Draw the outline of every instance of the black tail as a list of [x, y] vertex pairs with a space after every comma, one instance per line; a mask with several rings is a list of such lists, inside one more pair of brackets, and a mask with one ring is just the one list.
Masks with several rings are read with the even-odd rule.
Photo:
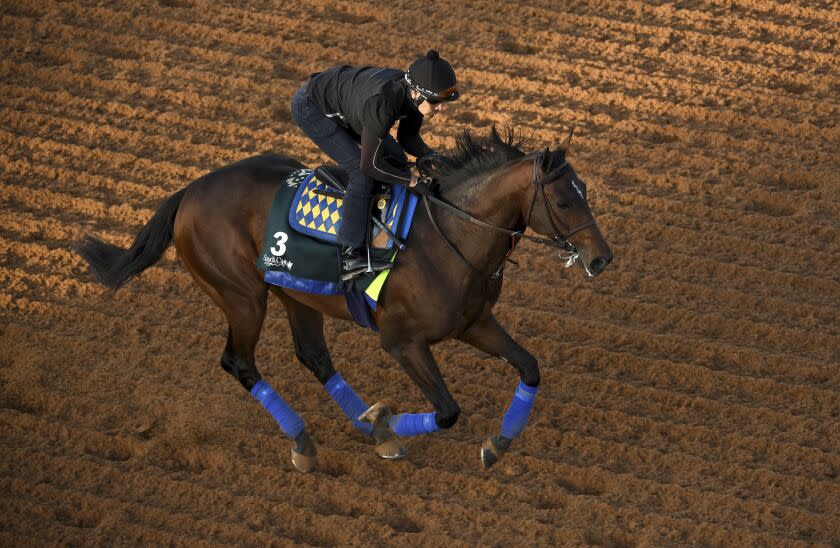
[[93, 273], [99, 282], [113, 289], [117, 289], [131, 277], [141, 272], [158, 261], [172, 241], [174, 220], [185, 192], [184, 188], [167, 199], [150, 220], [139, 232], [130, 248], [126, 250], [89, 236], [74, 248], [90, 266]]

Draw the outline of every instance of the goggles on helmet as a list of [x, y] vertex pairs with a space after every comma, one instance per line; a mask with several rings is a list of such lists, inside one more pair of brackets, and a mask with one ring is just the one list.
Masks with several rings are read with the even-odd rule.
[[436, 92], [423, 87], [418, 84], [411, 78], [410, 74], [406, 73], [405, 78], [406, 81], [412, 89], [418, 92], [419, 96], [416, 102], [417, 106], [425, 100], [431, 104], [437, 104], [450, 101], [457, 99], [458, 95], [457, 87], [453, 86], [442, 91]]

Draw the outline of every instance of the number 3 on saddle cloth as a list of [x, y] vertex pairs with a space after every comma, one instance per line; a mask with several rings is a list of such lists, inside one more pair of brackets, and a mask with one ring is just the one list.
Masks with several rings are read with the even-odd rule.
[[[264, 279], [267, 283], [303, 292], [325, 295], [345, 294], [350, 312], [358, 324], [376, 330], [370, 311], [375, 310], [378, 296], [391, 270], [360, 275], [350, 283], [341, 281], [340, 247], [336, 241], [341, 224], [343, 188], [337, 168], [329, 168], [326, 174], [320, 169], [300, 169], [293, 172], [280, 184], [273, 198], [264, 235], [262, 251], [256, 266], [264, 272]], [[389, 231], [401, 241], [405, 239], [409, 231], [418, 200], [415, 194], [408, 192], [405, 185], [391, 185], [389, 193], [379, 195], [373, 209]], [[397, 251], [396, 242], [388, 235], [384, 248], [371, 248], [371, 253], [392, 260]]]

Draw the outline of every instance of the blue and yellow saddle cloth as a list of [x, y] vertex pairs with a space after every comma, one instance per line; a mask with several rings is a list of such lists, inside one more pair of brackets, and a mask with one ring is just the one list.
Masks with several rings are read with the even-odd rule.
[[[360, 295], [354, 294], [340, 278], [340, 249], [336, 241], [341, 224], [342, 199], [341, 193], [317, 179], [313, 170], [301, 169], [291, 173], [275, 192], [265, 229], [262, 252], [256, 266], [264, 271], [264, 280], [268, 283], [304, 292], [325, 295], [345, 294], [352, 311], [351, 296], [357, 302]], [[407, 191], [405, 185], [392, 185], [390, 197], [375, 205], [385, 214], [383, 222], [401, 241], [407, 237], [418, 200], [416, 195]], [[368, 306], [375, 310], [379, 294], [389, 274], [390, 270], [357, 277], [353, 282], [353, 291], [361, 291]], [[394, 242], [389, 236], [386, 249], [377, 249], [373, 251], [390, 259], [395, 256]]]
[[[338, 191], [318, 179], [314, 171], [306, 170], [307, 174], [298, 187], [292, 206], [289, 211], [289, 222], [291, 227], [298, 232], [329, 243], [336, 243], [342, 220], [343, 199]], [[410, 195], [405, 185], [397, 184], [391, 186], [391, 195], [387, 198], [380, 198], [374, 207], [385, 215], [383, 221], [389, 230], [403, 240], [410, 222], [411, 213], [404, 234], [400, 229], [404, 210], [411, 210], [412, 215], [417, 201], [417, 196], [408, 196], [412, 199], [406, 200], [406, 196]], [[394, 243], [389, 237], [386, 248], [390, 249]]]

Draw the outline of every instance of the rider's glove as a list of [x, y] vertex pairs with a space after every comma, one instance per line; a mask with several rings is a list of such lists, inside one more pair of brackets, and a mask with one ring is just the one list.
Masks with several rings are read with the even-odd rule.
[[428, 175], [433, 173], [441, 167], [441, 161], [443, 157], [434, 151], [432, 151], [416, 159], [416, 165], [420, 173], [424, 175]]

